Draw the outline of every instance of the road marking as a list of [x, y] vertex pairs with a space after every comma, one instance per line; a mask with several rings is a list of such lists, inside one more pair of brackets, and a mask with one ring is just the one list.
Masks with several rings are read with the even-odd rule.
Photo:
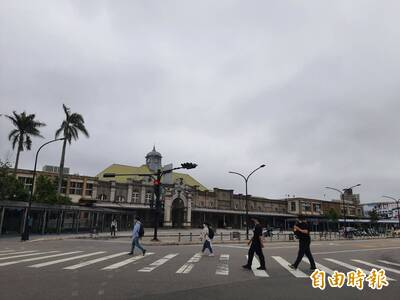
[[150, 264], [150, 265], [139, 270], [137, 271], [140, 272], [150, 272], [162, 265], [169, 261], [171, 259], [178, 255], [178, 253], [173, 253], [175, 254], [169, 254], [158, 260]]
[[[251, 268], [253, 272], [253, 274], [257, 277], [269, 277], [268, 273], [264, 270], [257, 270], [258, 267], [260, 267], [260, 264], [257, 258], [254, 255]], [[246, 259], [248, 259], [248, 255], [246, 255]]]
[[143, 258], [155, 254], [151, 252], [148, 253], [146, 253], [145, 256], [141, 255], [139, 256], [135, 256], [119, 262], [108, 266], [101, 269], [104, 270], [111, 270], [119, 268], [128, 264], [139, 260]]
[[298, 269], [294, 270], [289, 267], [290, 263], [281, 257], [279, 256], [272, 256], [272, 258], [276, 260], [281, 266], [287, 270], [296, 277], [301, 278], [308, 278], [309, 276]]
[[[362, 270], [365, 274], [369, 274], [370, 272], [370, 271], [354, 266], [337, 260], [329, 258], [325, 258], [325, 260], [329, 261], [344, 267], [355, 271], [358, 268]], [[391, 281], [395, 281], [394, 279], [387, 277], [387, 279]]]
[[378, 248], [362, 249], [346, 250], [342, 250], [326, 252], [317, 252], [313, 253], [314, 255], [321, 254], [332, 254], [339, 253], [356, 252], [372, 251], [381, 250], [387, 250], [396, 249], [400, 249], [400, 247], [387, 247], [385, 248]]
[[37, 250], [33, 251], [27, 251], [17, 252], [11, 251], [14, 253], [4, 253], [0, 254], [0, 256], [12, 255], [21, 254], [30, 253], [37, 252]]
[[[334, 271], [316, 262], [316, 266], [319, 270], [323, 271], [328, 274], [332, 275], [334, 272]], [[302, 261], [308, 264], [310, 264], [309, 260], [304, 258], [303, 259]]]
[[362, 264], [364, 264], [374, 268], [384, 269], [386, 271], [392, 272], [398, 274], [400, 274], [400, 270], [395, 270], [397, 269], [390, 268], [380, 265], [373, 264], [362, 260], [353, 259], [351, 260]]
[[400, 267], [400, 264], [392, 262], [391, 262], [384, 260], [377, 260], [380, 262], [391, 265], [398, 266]]
[[58, 251], [50, 251], [46, 252], [39, 252], [28, 254], [17, 255], [5, 257], [1, 257], [0, 260], [14, 259], [15, 258], [25, 257], [37, 255], [53, 253], [60, 252]]
[[199, 262], [202, 256], [202, 254], [201, 253], [197, 253], [192, 257], [180, 268], [176, 271], [176, 273], [181, 274], [188, 274], [193, 268], [195, 263]]
[[23, 262], [28, 262], [32, 261], [41, 260], [43, 259], [56, 257], [68, 255], [78, 253], [84, 252], [82, 251], [75, 251], [73, 252], [69, 252], [58, 254], [51, 255], [38, 257], [32, 258], [30, 258], [14, 261], [2, 263], [0, 263], [0, 266], [6, 266], [8, 265], [15, 264]]
[[[14, 252], [14, 250], [1, 250], [0, 253], [2, 253]], [[0, 254], [1, 255], [3, 254]]]
[[216, 275], [229, 275], [229, 259], [230, 255], [228, 254], [221, 254], [219, 259], [219, 263], [217, 264]]
[[69, 261], [81, 258], [89, 257], [92, 256], [105, 253], [105, 251], [101, 251], [97, 252], [81, 255], [58, 260], [42, 263], [29, 266], [29, 267], [38, 268], [47, 266], [60, 263]]
[[122, 252], [95, 259], [87, 261], [77, 264], [71, 266], [65, 267], [62, 269], [73, 270], [86, 266], [110, 259], [124, 255], [127, 255], [126, 251], [124, 252]]

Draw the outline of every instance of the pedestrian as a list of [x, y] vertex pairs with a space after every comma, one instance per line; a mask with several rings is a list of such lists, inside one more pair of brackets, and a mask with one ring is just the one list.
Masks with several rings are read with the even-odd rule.
[[250, 220], [253, 221], [255, 226], [254, 227], [253, 236], [248, 243], [250, 246], [248, 253], [248, 259], [247, 264], [243, 265], [242, 267], [246, 269], [251, 269], [254, 253], [256, 253], [260, 261], [260, 266], [256, 269], [261, 270], [266, 270], [265, 261], [265, 260], [262, 249], [264, 247], [262, 239], [262, 228], [259, 221], [254, 218]]
[[116, 237], [117, 226], [117, 222], [115, 218], [114, 218], [111, 223], [111, 235], [112, 237]]
[[143, 237], [144, 233], [144, 229], [142, 224], [140, 221], [139, 217], [135, 217], [135, 221], [132, 234], [132, 241], [131, 252], [127, 253], [130, 255], [133, 255], [134, 253], [134, 248], [136, 247], [140, 249], [142, 251], [143, 255], [144, 256], [146, 252], [146, 249], [143, 248], [140, 243], [140, 239]]
[[201, 252], [204, 256], [205, 254], [205, 250], [208, 249], [209, 251], [209, 256], [214, 256], [212, 245], [212, 243], [211, 243], [214, 236], [214, 231], [208, 223], [203, 223], [203, 228], [200, 235], [200, 240], [203, 241], [203, 247]]
[[299, 240], [299, 248], [297, 258], [295, 262], [291, 265], [288, 266], [293, 269], [297, 269], [297, 268], [301, 261], [304, 256], [305, 255], [306, 255], [310, 263], [310, 268], [313, 272], [316, 268], [315, 262], [311, 253], [310, 246], [311, 241], [310, 234], [310, 227], [306, 220], [304, 216], [300, 216], [299, 221], [295, 224], [293, 229], [294, 233]]

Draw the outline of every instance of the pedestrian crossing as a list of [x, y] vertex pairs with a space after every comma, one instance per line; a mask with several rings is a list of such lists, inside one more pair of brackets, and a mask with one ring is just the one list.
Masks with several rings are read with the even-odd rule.
[[[71, 251], [49, 250], [49, 251], [27, 250], [0, 250], [0, 273], [8, 267], [12, 268], [16, 265], [37, 269], [51, 267], [68, 272], [68, 270], [86, 270], [105, 271], [122, 270], [130, 272], [151, 273], [163, 272], [167, 271], [181, 278], [194, 274], [193, 270], [200, 269], [209, 271], [210, 266], [213, 270], [213, 274], [220, 277], [232, 275], [249, 276], [260, 278], [280, 277], [284, 276], [299, 279], [309, 278], [311, 271], [307, 270], [309, 263], [308, 259], [303, 259], [304, 264], [300, 264], [298, 269], [294, 270], [289, 267], [291, 261], [295, 257], [271, 256], [266, 258], [267, 270], [257, 270], [260, 264], [256, 255], [253, 260], [250, 273], [239, 266], [247, 260], [247, 255], [221, 253], [213, 257], [203, 257], [202, 253], [162, 253], [148, 252], [144, 255], [128, 256], [128, 252], [111, 253], [106, 251], [89, 252], [77, 249]], [[331, 276], [335, 271], [354, 270], [358, 268], [368, 275], [372, 268], [385, 270], [388, 280], [395, 281], [400, 280], [400, 262], [385, 260], [363, 260], [356, 258], [339, 259], [328, 257], [318, 256], [316, 263], [317, 268]]]

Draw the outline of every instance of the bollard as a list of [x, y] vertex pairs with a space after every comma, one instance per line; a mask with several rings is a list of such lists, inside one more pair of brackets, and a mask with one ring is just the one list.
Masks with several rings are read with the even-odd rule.
[[179, 231], [178, 236], [178, 242], [182, 241], [181, 240], [181, 233]]
[[230, 237], [230, 240], [232, 240], [232, 232], [229, 233]]
[[192, 232], [190, 232], [190, 242], [192, 242]]
[[222, 232], [220, 233], [221, 241], [223, 240], [223, 233]]

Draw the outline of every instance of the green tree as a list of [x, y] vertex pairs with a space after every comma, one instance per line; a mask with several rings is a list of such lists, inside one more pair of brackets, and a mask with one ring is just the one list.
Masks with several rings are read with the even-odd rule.
[[37, 179], [35, 188], [34, 201], [43, 203], [52, 204], [72, 204], [70, 198], [62, 196], [57, 196], [57, 189], [56, 182], [51, 178], [43, 175], [39, 175]]
[[339, 218], [339, 214], [337, 210], [333, 208], [330, 208], [326, 214], [325, 215], [326, 218], [330, 221], [334, 223], [338, 223], [337, 222]]
[[379, 220], [379, 216], [375, 208], [373, 209], [372, 210], [368, 212], [369, 218], [370, 216], [371, 223], [375, 223]]
[[44, 126], [47, 124], [35, 120], [35, 114], [31, 114], [27, 115], [25, 111], [24, 113], [18, 114], [14, 110], [12, 116], [6, 115], [7, 118], [12, 122], [15, 127], [9, 134], [8, 138], [12, 143], [12, 147], [14, 150], [17, 145], [17, 154], [15, 163], [14, 168], [14, 174], [15, 176], [18, 167], [20, 152], [25, 150], [31, 150], [32, 141], [30, 137], [42, 137], [40, 134], [39, 128]]
[[76, 141], [79, 137], [79, 132], [83, 133], [87, 137], [89, 137], [89, 134], [84, 124], [84, 119], [81, 114], [75, 113], [71, 113], [70, 109], [63, 104], [63, 108], [65, 115], [65, 119], [62, 123], [60, 127], [55, 134], [56, 138], [62, 135], [65, 139], [63, 143], [62, 153], [61, 157], [59, 173], [58, 186], [57, 190], [58, 196], [61, 192], [61, 190], [63, 179], [63, 171], [64, 167], [66, 146], [67, 142], [71, 144], [72, 139]]
[[23, 185], [15, 176], [11, 174], [10, 169], [10, 164], [7, 162], [2, 162], [0, 159], [0, 201], [4, 200], [19, 201], [27, 201], [29, 198], [29, 192], [25, 189]]

